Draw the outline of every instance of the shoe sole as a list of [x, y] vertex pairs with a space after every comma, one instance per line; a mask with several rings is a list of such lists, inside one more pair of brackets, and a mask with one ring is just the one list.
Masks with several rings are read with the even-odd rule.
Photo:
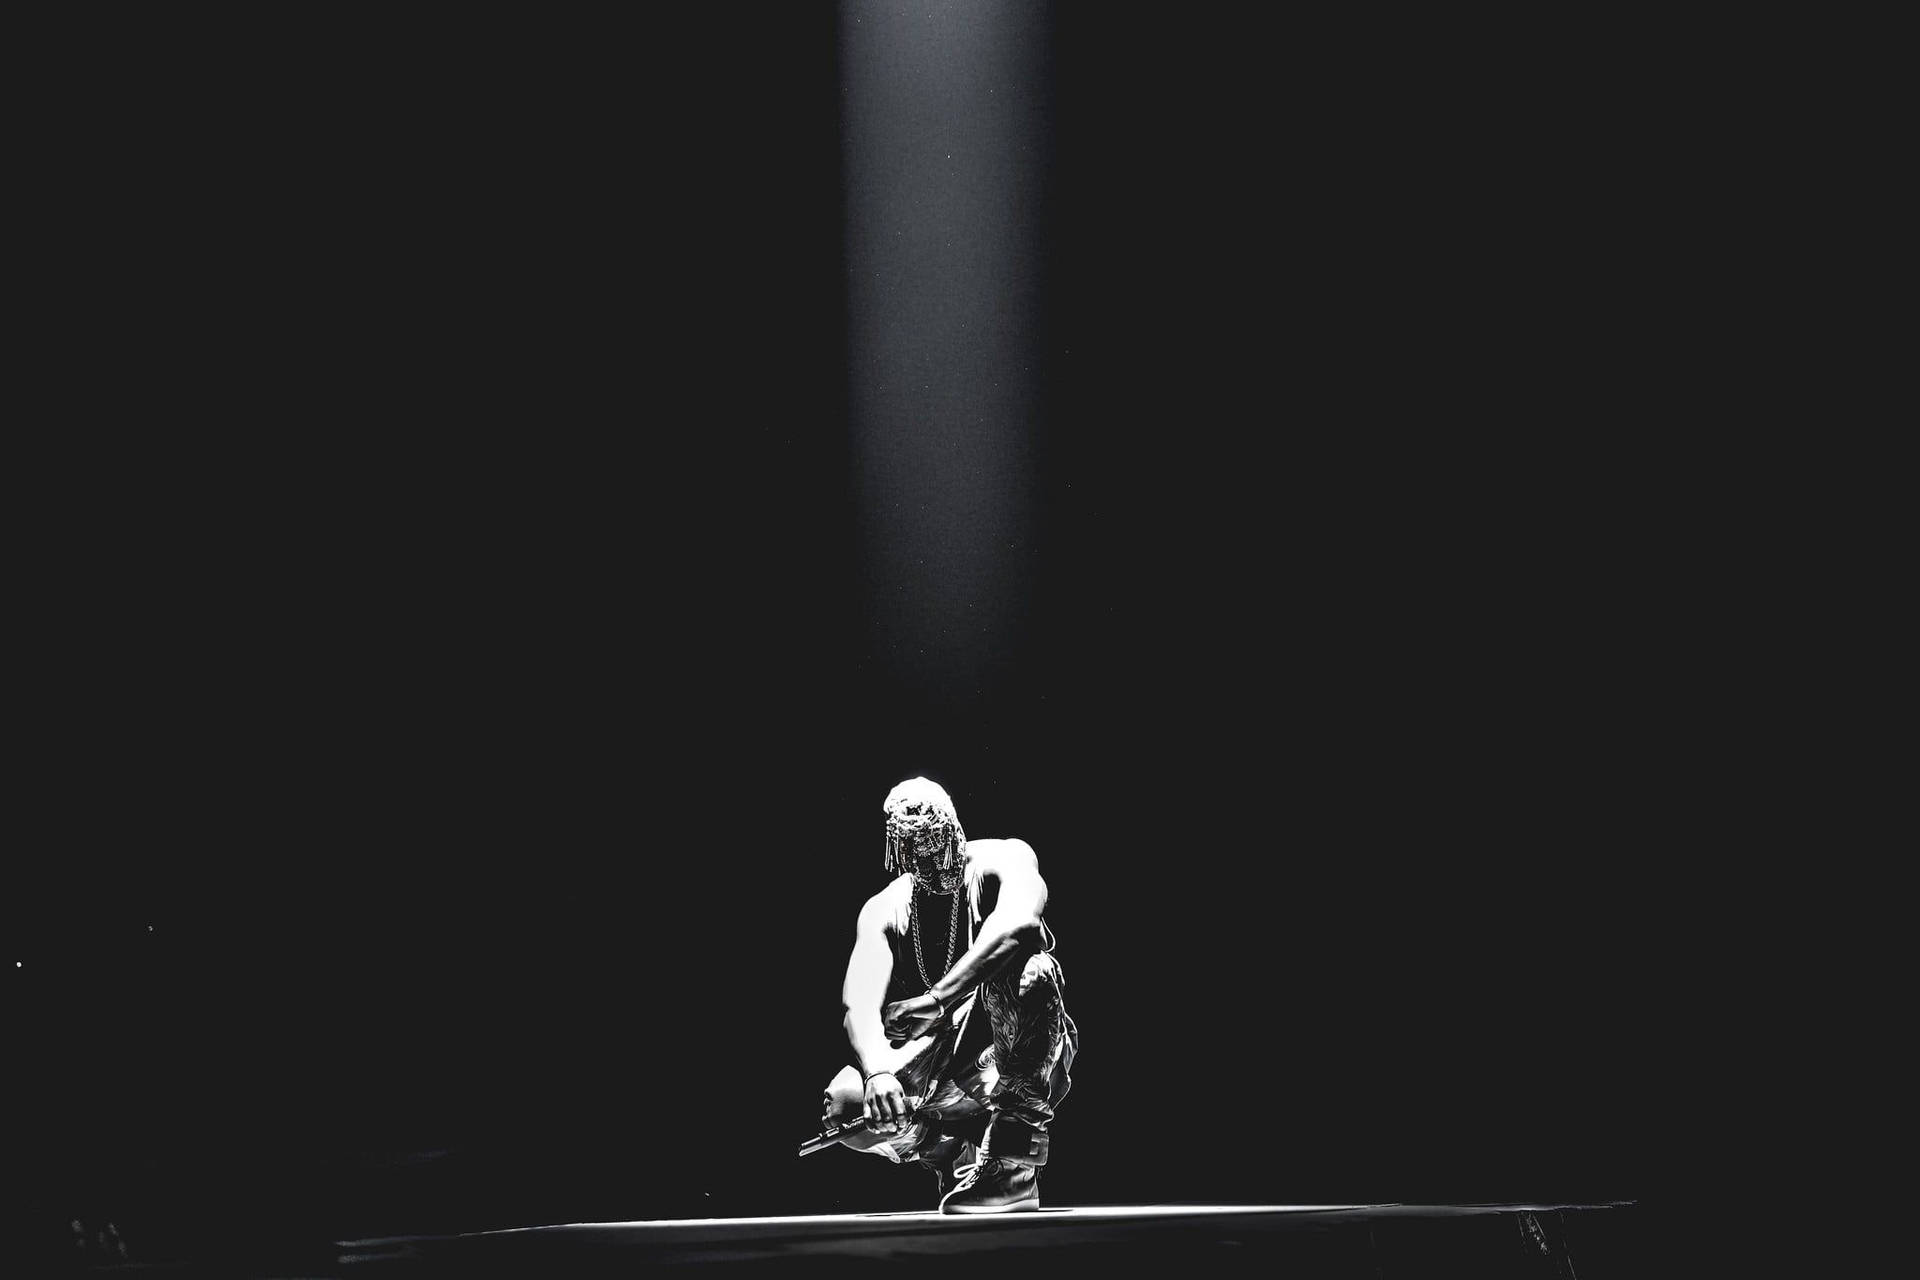
[[1027, 1211], [1037, 1211], [1041, 1206], [1036, 1198], [1001, 1206], [941, 1206], [942, 1214], [982, 1214]]

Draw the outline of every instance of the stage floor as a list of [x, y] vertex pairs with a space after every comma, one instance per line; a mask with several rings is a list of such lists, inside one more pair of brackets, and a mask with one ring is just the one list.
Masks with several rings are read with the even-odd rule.
[[[1591, 1230], [1570, 1230], [1568, 1222], [1609, 1216], [1628, 1206], [1618, 1202], [1598, 1205], [1522, 1204], [1131, 1205], [1064, 1207], [1004, 1215], [954, 1215], [920, 1212], [562, 1224], [446, 1237], [413, 1237], [339, 1242], [338, 1262], [346, 1270], [557, 1275], [630, 1273], [636, 1269], [722, 1266], [791, 1273], [871, 1268], [892, 1261], [913, 1261], [917, 1271], [974, 1271], [995, 1276], [1082, 1263], [1134, 1262], [1156, 1267], [1175, 1265], [1190, 1273], [1233, 1274], [1292, 1264], [1299, 1274], [1387, 1277], [1398, 1274], [1591, 1275], [1611, 1273], [1592, 1253], [1576, 1274], [1570, 1267], [1568, 1235], [1598, 1239]], [[992, 1254], [992, 1269], [979, 1271]]]

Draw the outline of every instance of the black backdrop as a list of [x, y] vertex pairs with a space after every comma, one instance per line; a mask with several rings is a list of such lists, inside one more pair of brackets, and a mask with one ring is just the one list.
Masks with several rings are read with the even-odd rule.
[[1608, 1196], [1643, 1190], [1661, 1077], [1662, 873], [1689, 837], [1663, 811], [1685, 774], [1680, 571], [1664, 551], [1661, 359], [1635, 336], [1655, 293], [1659, 175], [1623, 97], [1561, 91], [1563, 45], [1469, 71], [1400, 32], [1342, 45], [1082, 7], [1056, 14], [1046, 223], [1044, 405], [1031, 456], [1039, 511], [1007, 650], [977, 690], [874, 663], [886, 626], [862, 577], [850, 484], [833, 15], [786, 5], [752, 13], [653, 19], [645, 31], [241, 33], [232, 59], [154, 59], [152, 32], [96, 32], [67, 50], [76, 87], [54, 110], [79, 156], [60, 350], [75, 389], [35, 475], [52, 512], [34, 574], [48, 716], [31, 776], [59, 818], [23, 857], [15, 984], [42, 1140], [19, 1148], [31, 1205], [104, 1205], [152, 1233], [401, 1230], [542, 1220], [920, 1206], [930, 1180], [840, 1151], [793, 1159], [843, 1050], [836, 991], [855, 910], [881, 881], [879, 801], [915, 772], [946, 783], [973, 835], [1022, 835], [1039, 851], [1085, 1051], [1046, 1183], [1053, 1203]]

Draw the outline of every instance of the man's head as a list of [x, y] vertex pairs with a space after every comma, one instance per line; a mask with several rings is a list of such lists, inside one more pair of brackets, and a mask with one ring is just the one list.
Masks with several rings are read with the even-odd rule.
[[950, 797], [942, 787], [921, 776], [900, 783], [888, 795], [882, 807], [886, 817], [886, 869], [892, 873], [911, 872], [917, 886], [930, 893], [953, 894], [962, 884], [965, 837]]

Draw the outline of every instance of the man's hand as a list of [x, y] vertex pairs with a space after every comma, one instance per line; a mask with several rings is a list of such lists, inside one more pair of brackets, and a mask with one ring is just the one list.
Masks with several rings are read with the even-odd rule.
[[898, 1080], [891, 1072], [881, 1071], [869, 1077], [865, 1083], [864, 1112], [871, 1133], [895, 1133], [904, 1124], [908, 1111], [907, 1099]]
[[929, 993], [889, 1004], [883, 1010], [883, 1025], [893, 1047], [897, 1048], [906, 1042], [924, 1036], [946, 1018], [938, 1003]]

